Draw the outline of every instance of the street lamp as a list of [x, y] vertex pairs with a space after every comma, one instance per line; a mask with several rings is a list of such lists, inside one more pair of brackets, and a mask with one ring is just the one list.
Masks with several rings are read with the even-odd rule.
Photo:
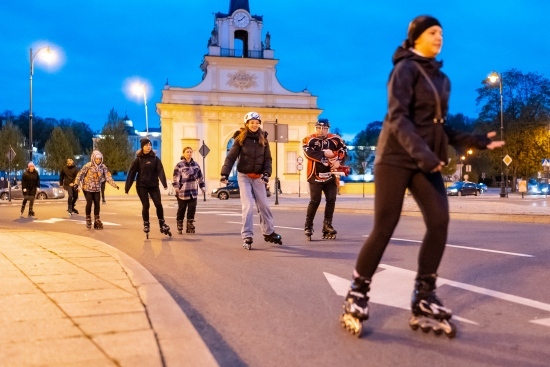
[[33, 124], [33, 115], [32, 111], [33, 101], [33, 81], [34, 65], [34, 61], [36, 57], [42, 50], [46, 50], [46, 54], [43, 54], [49, 56], [45, 61], [49, 61], [53, 55], [52, 50], [51, 52], [50, 47], [46, 46], [38, 49], [34, 54], [32, 48], [30, 48], [30, 92], [30, 98], [29, 121], [29, 161], [32, 161], [33, 151], [33, 130], [32, 132]]
[[147, 91], [146, 84], [142, 82], [134, 82], [131, 87], [132, 91], [135, 95], [139, 96], [143, 95], [145, 110], [146, 133], [146, 135], [147, 139], [149, 135], [148, 130], [148, 118], [147, 97]]
[[[500, 140], [504, 142], [504, 137], [503, 114], [503, 100], [502, 87], [503, 83], [502, 79], [502, 75], [494, 71], [488, 77], [489, 81], [493, 84], [498, 81], [499, 85], [500, 101]], [[500, 194], [501, 198], [507, 197], [507, 183], [504, 177], [504, 165], [503, 158], [504, 148], [502, 148], [501, 155], [501, 171]]]

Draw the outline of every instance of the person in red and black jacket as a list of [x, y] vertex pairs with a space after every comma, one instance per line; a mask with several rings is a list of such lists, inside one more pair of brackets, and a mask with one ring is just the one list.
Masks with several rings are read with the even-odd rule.
[[335, 134], [329, 133], [330, 124], [328, 119], [319, 119], [316, 125], [316, 133], [310, 135], [303, 139], [303, 149], [307, 162], [307, 180], [309, 184], [310, 192], [310, 201], [307, 210], [305, 225], [305, 235], [310, 239], [313, 232], [313, 223], [316, 212], [320, 204], [322, 193], [324, 193], [326, 202], [323, 225], [323, 238], [335, 238], [337, 231], [332, 227], [332, 223], [338, 189], [338, 180], [336, 179], [335, 172], [343, 162], [347, 155], [347, 148], [341, 137]]

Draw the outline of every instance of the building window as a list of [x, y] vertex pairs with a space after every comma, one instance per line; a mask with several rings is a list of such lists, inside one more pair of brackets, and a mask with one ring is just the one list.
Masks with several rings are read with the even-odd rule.
[[286, 163], [287, 161], [286, 173], [290, 174], [294, 174], [298, 172], [296, 167], [297, 163], [296, 158], [297, 160], [297, 152], [295, 151], [288, 151], [286, 155]]

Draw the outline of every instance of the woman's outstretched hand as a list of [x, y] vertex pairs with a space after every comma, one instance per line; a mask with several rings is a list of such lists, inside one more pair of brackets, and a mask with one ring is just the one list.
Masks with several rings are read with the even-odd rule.
[[[491, 143], [487, 145], [487, 149], [491, 149], [490, 150], [501, 147], [506, 144], [505, 143], [504, 141], [492, 141]], [[492, 132], [487, 133], [487, 137], [490, 138], [492, 138], [496, 136], [496, 132], [494, 131], [490, 131]]]

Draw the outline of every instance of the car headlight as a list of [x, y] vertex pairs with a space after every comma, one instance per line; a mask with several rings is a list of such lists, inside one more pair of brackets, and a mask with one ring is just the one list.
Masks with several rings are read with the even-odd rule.
[[218, 189], [214, 189], [212, 192], [212, 194], [216, 194], [218, 191]]

